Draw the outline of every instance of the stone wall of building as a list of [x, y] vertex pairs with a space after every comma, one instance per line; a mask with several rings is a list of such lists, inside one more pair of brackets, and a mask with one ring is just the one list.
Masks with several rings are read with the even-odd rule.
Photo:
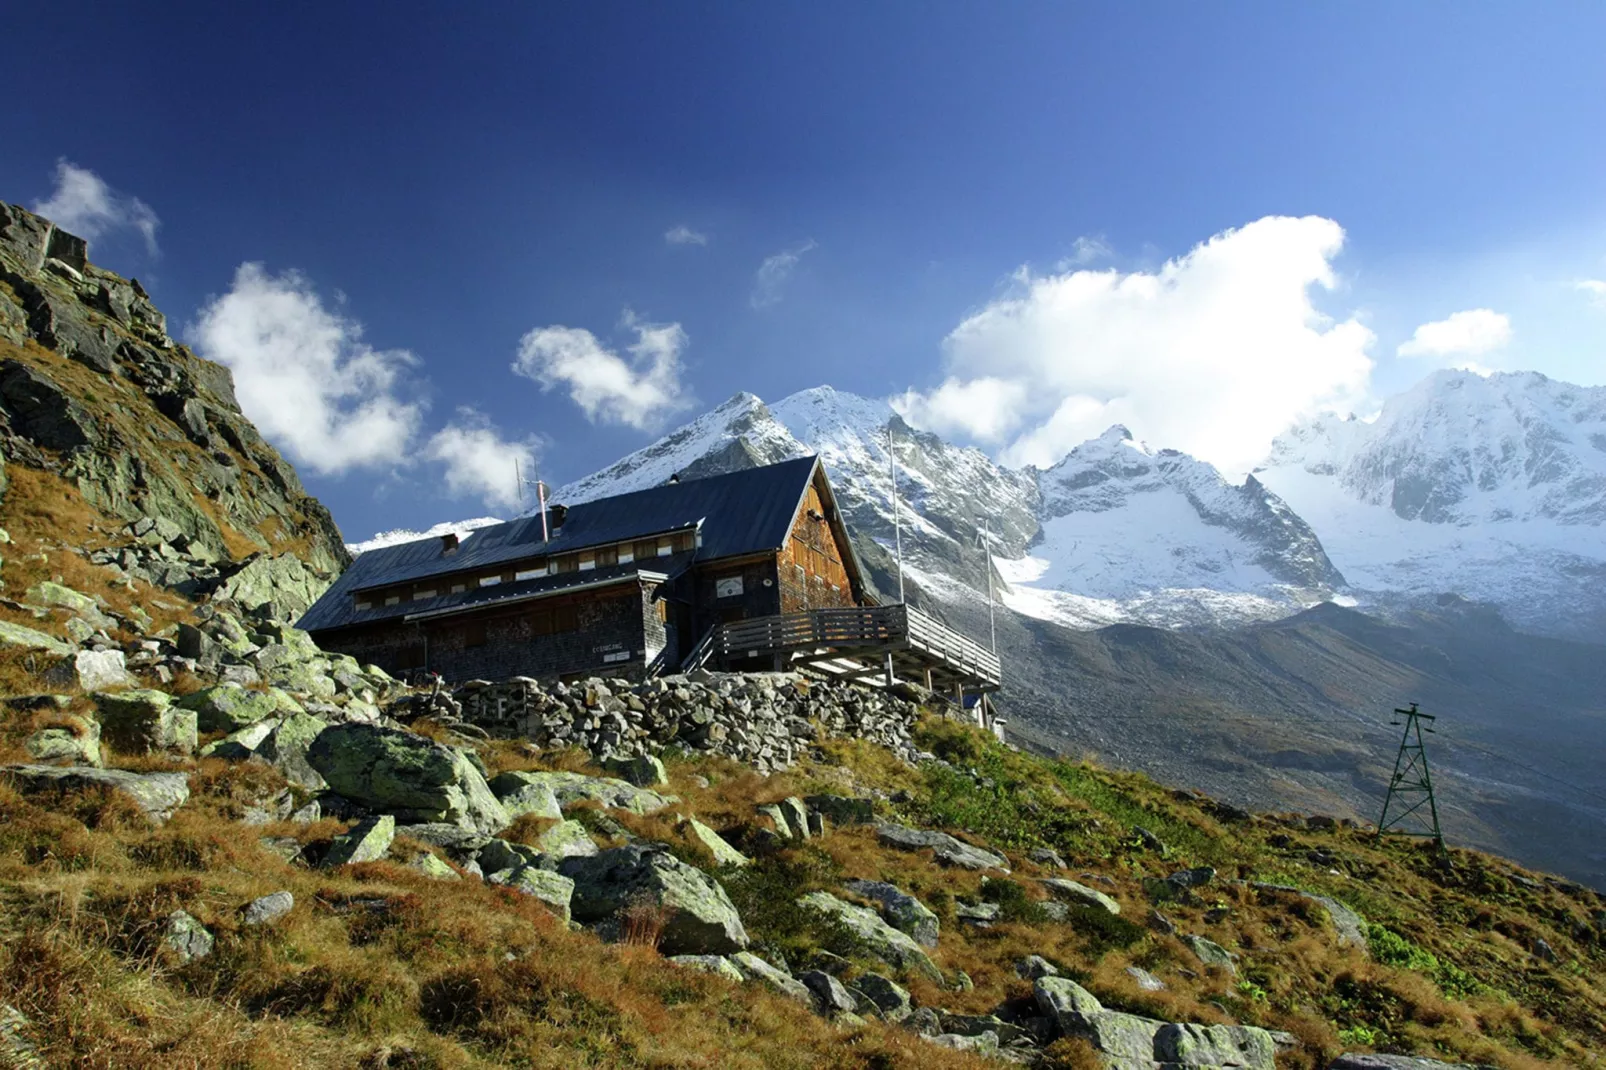
[[546, 686], [531, 678], [495, 684], [474, 681], [453, 692], [463, 719], [496, 735], [528, 739], [540, 747], [579, 746], [600, 758], [636, 756], [676, 745], [723, 754], [767, 772], [790, 765], [820, 737], [865, 738], [912, 759], [910, 732], [919, 711], [919, 690], [904, 685], [889, 691], [813, 679], [790, 673], [723, 674], [699, 672], [684, 676], [665, 676], [639, 681], [590, 679], [571, 684]]

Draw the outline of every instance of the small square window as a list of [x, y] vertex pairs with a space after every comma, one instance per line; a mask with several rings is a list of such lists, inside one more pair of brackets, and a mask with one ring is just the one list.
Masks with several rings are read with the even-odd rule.
[[494, 575], [490, 576], [484, 576], [479, 578], [478, 585], [483, 588], [500, 584], [503, 578], [499, 575]]

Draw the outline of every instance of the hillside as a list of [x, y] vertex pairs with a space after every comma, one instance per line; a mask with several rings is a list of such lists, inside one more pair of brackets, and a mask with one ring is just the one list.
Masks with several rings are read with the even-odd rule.
[[[961, 1068], [1013, 1063], [1047, 1068], [1365, 1070], [1359, 1052], [1407, 1053], [1509, 1068], [1593, 1065], [1606, 1040], [1606, 899], [1578, 884], [1471, 851], [1386, 839], [1330, 815], [1258, 814], [1088, 761], [1039, 758], [937, 715], [917, 687], [876, 694], [777, 674], [414, 689], [348, 657], [325, 654], [288, 622], [345, 558], [334, 524], [231, 401], [227, 372], [176, 347], [137, 287], [90, 264], [81, 242], [10, 206], [0, 233], [0, 411], [5, 416], [0, 621], [0, 1066], [448, 1068], [490, 1066]], [[1051, 645], [1077, 633], [1009, 618], [1005, 639]], [[1315, 622], [1366, 645], [1366, 620]], [[1058, 684], [1023, 676], [1022, 703]]]

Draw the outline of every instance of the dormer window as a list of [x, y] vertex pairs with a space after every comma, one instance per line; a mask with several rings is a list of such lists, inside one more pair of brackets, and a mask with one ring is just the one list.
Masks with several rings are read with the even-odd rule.
[[457, 533], [453, 532], [449, 532], [441, 536], [441, 551], [442, 555], [446, 555], [455, 553], [459, 546], [460, 539]]

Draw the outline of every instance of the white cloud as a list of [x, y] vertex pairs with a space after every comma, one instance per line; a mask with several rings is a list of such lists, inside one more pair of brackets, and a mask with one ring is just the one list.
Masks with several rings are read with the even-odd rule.
[[1019, 415], [1025, 401], [1026, 387], [1020, 382], [987, 377], [964, 381], [950, 377], [935, 390], [924, 394], [911, 390], [889, 400], [892, 405], [910, 424], [940, 433], [961, 433], [990, 444], [999, 443], [1018, 425]]
[[1576, 283], [1576, 288], [1592, 297], [1595, 304], [1606, 309], [1606, 280], [1586, 279]]
[[361, 341], [362, 325], [327, 309], [307, 279], [295, 271], [270, 276], [259, 263], [244, 263], [237, 269], [231, 291], [208, 302], [186, 334], [200, 354], [232, 369], [240, 405], [262, 432], [297, 463], [324, 474], [339, 474], [355, 468], [394, 465], [403, 460], [422, 416], [423, 404], [401, 400], [395, 392], [406, 369], [417, 362], [407, 351], [377, 351]]
[[1009, 463], [1053, 464], [1077, 444], [1123, 422], [1140, 438], [1192, 453], [1236, 476], [1260, 461], [1271, 439], [1298, 415], [1331, 405], [1355, 403], [1365, 391], [1371, 370], [1372, 332], [1353, 317], [1337, 322], [1313, 305], [1312, 287], [1331, 290], [1338, 284], [1331, 263], [1344, 244], [1342, 227], [1322, 217], [1267, 217], [1235, 230], [1224, 231], [1153, 272], [1079, 270], [1046, 275], [1020, 270], [1014, 294], [993, 301], [960, 323], [943, 342], [948, 379], [932, 393], [908, 393], [899, 401], [908, 416], [947, 422], [985, 440], [1015, 434], [1000, 454]]
[[1513, 336], [1509, 316], [1484, 308], [1457, 312], [1443, 320], [1422, 324], [1415, 329], [1412, 338], [1398, 346], [1397, 355], [1403, 357], [1435, 359], [1457, 356], [1471, 357], [1488, 353], [1505, 346]]
[[1114, 250], [1101, 238], [1083, 236], [1077, 238], [1073, 244], [1071, 255], [1063, 258], [1056, 264], [1056, 270], [1063, 271], [1076, 267], [1081, 267], [1111, 256]]
[[117, 193], [92, 171], [62, 159], [57, 164], [55, 187], [49, 198], [33, 204], [33, 212], [50, 220], [63, 229], [89, 241], [114, 230], [129, 228], [137, 230], [143, 237], [149, 253], [154, 257], [158, 251], [155, 234], [160, 222], [153, 210], [138, 198]]
[[445, 465], [446, 491], [453, 497], [474, 496], [492, 507], [516, 508], [522, 501], [516, 478], [532, 479], [535, 473], [536, 441], [532, 438], [516, 441], [505, 441], [484, 415], [471, 408], [459, 409], [459, 417], [430, 437], [423, 451], [424, 458]]
[[803, 255], [817, 247], [812, 238], [792, 248], [766, 257], [756, 272], [754, 287], [750, 297], [751, 306], [756, 309], [772, 306], [780, 301], [782, 289], [792, 274]]
[[694, 230], [683, 224], [678, 224], [664, 233], [664, 240], [671, 245], [691, 245], [706, 246], [709, 241], [708, 235]]
[[512, 371], [540, 383], [543, 392], [564, 385], [572, 399], [593, 422], [616, 423], [642, 430], [654, 430], [664, 417], [696, 404], [681, 381], [680, 355], [689, 340], [679, 324], [646, 324], [627, 311], [623, 324], [636, 332], [636, 341], [627, 347], [628, 360], [607, 348], [588, 330], [555, 325], [531, 330], [523, 336]]

